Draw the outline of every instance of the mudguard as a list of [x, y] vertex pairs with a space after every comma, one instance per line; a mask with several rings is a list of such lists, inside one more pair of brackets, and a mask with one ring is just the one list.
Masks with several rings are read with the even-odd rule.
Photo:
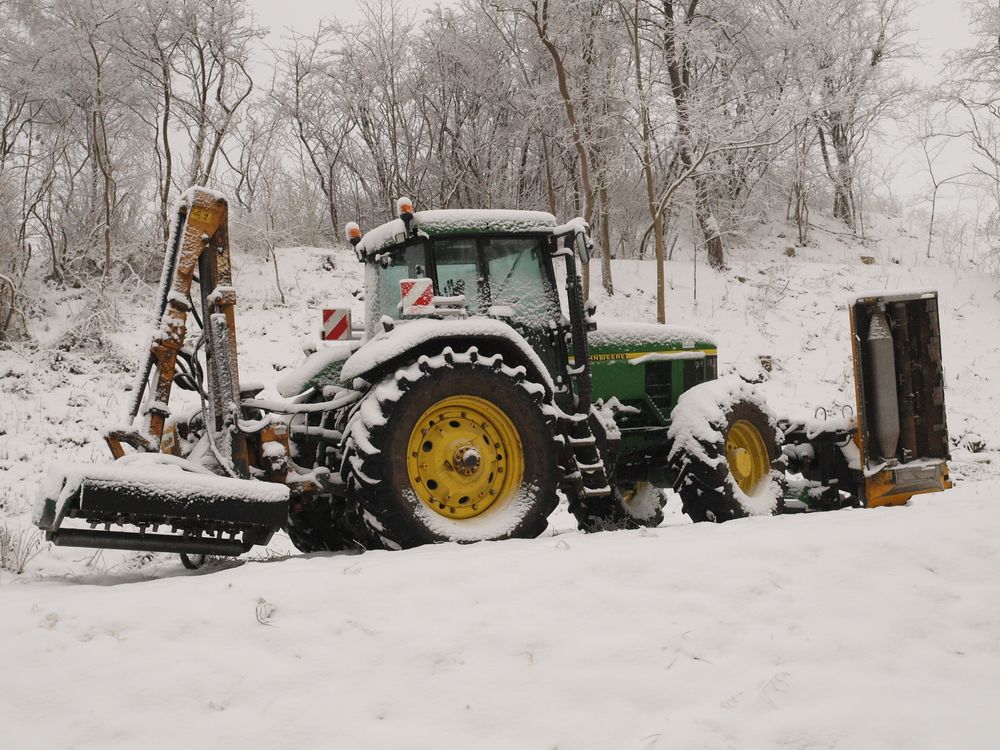
[[506, 359], [524, 364], [533, 380], [542, 384], [548, 397], [554, 393], [553, 379], [540, 358], [524, 338], [510, 325], [500, 320], [476, 316], [457, 320], [420, 319], [399, 322], [393, 329], [380, 333], [368, 341], [345, 362], [341, 371], [341, 382], [349, 387], [357, 377], [372, 383], [401, 362], [423, 354], [434, 355], [450, 345], [455, 351], [475, 345], [486, 351], [492, 349], [506, 355]]

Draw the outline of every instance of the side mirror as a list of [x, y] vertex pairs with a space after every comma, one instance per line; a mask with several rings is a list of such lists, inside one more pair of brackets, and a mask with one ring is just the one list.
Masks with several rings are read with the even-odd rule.
[[573, 249], [580, 260], [581, 264], [586, 265], [590, 259], [590, 252], [589, 245], [585, 231], [578, 231], [574, 234], [573, 241]]

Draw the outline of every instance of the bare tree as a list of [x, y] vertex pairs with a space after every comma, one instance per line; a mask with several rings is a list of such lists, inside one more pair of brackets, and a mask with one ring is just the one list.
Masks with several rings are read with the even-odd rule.
[[[549, 0], [528, 0], [526, 6], [516, 6], [505, 9], [527, 20], [535, 31], [538, 39], [550, 56], [573, 145], [576, 153], [584, 202], [583, 217], [588, 224], [592, 221], [594, 210], [594, 190], [591, 177], [591, 159], [582, 124], [577, 114], [577, 104], [570, 90], [565, 55], [557, 44], [557, 37], [553, 32], [552, 13]], [[602, 267], [607, 264], [604, 284], [614, 290], [611, 278], [609, 248], [604, 247], [602, 251]], [[584, 294], [589, 295], [589, 272], [584, 266]]]
[[699, 0], [690, 0], [686, 3], [673, 0], [662, 0], [663, 21], [661, 27], [664, 57], [670, 84], [670, 91], [676, 107], [677, 135], [677, 149], [682, 164], [693, 180], [695, 192], [695, 214], [702, 232], [710, 265], [715, 268], [722, 268], [725, 262], [722, 240], [718, 221], [712, 209], [707, 179], [697, 171], [694, 142], [695, 136], [692, 130], [691, 90], [693, 61], [693, 54], [689, 44], [695, 23], [699, 20]]
[[174, 99], [178, 108], [178, 120], [186, 133], [190, 154], [187, 161], [186, 184], [211, 185], [227, 138], [242, 107], [252, 93], [254, 84], [248, 69], [251, 43], [263, 36], [263, 31], [253, 25], [242, 0], [214, 0], [208, 4], [191, 0], [185, 0], [182, 6], [180, 56], [171, 66], [182, 84], [174, 89]]
[[657, 320], [662, 323], [666, 321], [665, 284], [665, 255], [664, 216], [658, 205], [654, 168], [653, 139], [654, 128], [651, 111], [652, 95], [645, 70], [649, 63], [643, 42], [643, 26], [646, 21], [641, 0], [633, 0], [628, 4], [619, 1], [618, 9], [627, 32], [633, 66], [633, 84], [635, 88], [635, 100], [639, 126], [640, 156], [648, 210], [652, 223], [657, 274]]
[[123, 19], [117, 39], [127, 62], [136, 73], [146, 95], [136, 100], [133, 108], [137, 116], [146, 125], [156, 167], [156, 189], [159, 235], [165, 243], [169, 231], [171, 196], [174, 185], [174, 151], [171, 134], [175, 127], [174, 72], [182, 42], [182, 15], [174, 4], [167, 0], [144, 0]]
[[937, 112], [935, 102], [925, 102], [924, 108], [916, 114], [916, 128], [915, 139], [920, 148], [931, 185], [930, 204], [926, 257], [931, 257], [939, 191], [946, 185], [953, 184], [976, 173], [968, 170], [953, 173], [943, 177], [938, 172], [937, 162], [949, 145], [962, 138], [962, 132], [950, 132], [946, 126], [947, 112]]
[[113, 1], [93, 0], [89, 5], [81, 6], [66, 2], [59, 3], [55, 10], [57, 16], [69, 28], [76, 53], [74, 61], [82, 65], [80, 77], [84, 87], [76, 93], [78, 104], [86, 121], [87, 151], [100, 176], [101, 183], [101, 202], [99, 230], [103, 239], [104, 251], [102, 278], [106, 283], [113, 261], [113, 243], [119, 198], [116, 159], [111, 147], [113, 139], [108, 130], [117, 122], [116, 111], [118, 103], [126, 97], [122, 89], [127, 85], [114, 65], [113, 32], [122, 12], [121, 4]]
[[903, 53], [904, 16], [908, 8], [904, 0], [848, 0], [831, 8], [833, 33], [817, 37], [815, 52], [817, 82], [820, 105], [815, 117], [822, 161], [834, 191], [833, 211], [835, 217], [855, 229], [859, 217], [855, 191], [857, 173], [855, 160], [877, 123], [897, 106], [908, 88], [891, 66]]

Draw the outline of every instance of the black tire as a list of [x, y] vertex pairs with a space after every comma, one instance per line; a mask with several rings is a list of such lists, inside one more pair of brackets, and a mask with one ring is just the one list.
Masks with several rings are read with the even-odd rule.
[[[356, 502], [365, 526], [383, 547], [396, 549], [449, 541], [465, 542], [536, 537], [546, 529], [548, 516], [557, 505], [555, 451], [552, 420], [542, 405], [545, 388], [524, 380], [525, 368], [506, 366], [499, 355], [479, 355], [475, 348], [457, 355], [448, 348], [440, 356], [423, 357], [377, 384], [356, 407], [345, 435], [343, 474], [349, 488], [349, 502]], [[436, 418], [427, 414], [445, 399], [457, 397], [477, 399], [500, 411], [516, 430], [515, 446], [524, 471], [522, 483], [505, 485], [504, 496], [490, 501], [486, 509], [468, 519], [445, 515], [475, 505], [458, 507], [455, 503], [470, 502], [469, 496], [458, 500], [446, 498], [437, 510], [417, 494], [431, 495], [439, 489], [436, 481], [422, 480], [428, 489], [418, 488], [411, 479], [408, 464], [411, 437], [419, 421]], [[499, 451], [495, 464], [491, 455], [475, 465], [471, 472], [502, 471]], [[476, 429], [471, 420], [460, 428]], [[440, 421], [443, 446], [445, 423]], [[512, 452], [507, 465], [514, 467]], [[455, 418], [446, 423], [458, 427]]]
[[286, 531], [294, 546], [303, 553], [326, 551], [352, 551], [361, 549], [362, 545], [357, 542], [355, 533], [347, 521], [343, 500], [326, 495], [315, 495], [309, 497], [293, 500], [290, 507]]
[[203, 554], [193, 554], [189, 555], [181, 552], [179, 556], [184, 568], [188, 570], [198, 570], [207, 562], [207, 555]]
[[[784, 469], [785, 460], [780, 450], [776, 420], [751, 399], [737, 398], [727, 403], [719, 404], [722, 417], [705, 425], [707, 429], [697, 431], [700, 436], [692, 443], [676, 446], [670, 455], [676, 478], [674, 489], [681, 496], [683, 512], [695, 522], [722, 522], [760, 513], [759, 507], [766, 507], [773, 502], [768, 512], [773, 515], [782, 512], [785, 480]], [[766, 450], [770, 470], [754, 486], [749, 495], [741, 490], [728, 462], [725, 445], [730, 432], [738, 422], [749, 423], [760, 437]], [[710, 434], [714, 435], [713, 439], [704, 438]], [[755, 511], [750, 506], [759, 506]]]
[[[335, 491], [328, 488], [323, 492], [291, 499], [286, 531], [294, 546], [300, 551], [306, 553], [326, 551], [356, 551], [372, 548], [370, 543], [357, 520], [357, 514], [344, 497], [343, 490]], [[339, 442], [325, 436], [342, 434], [346, 426], [347, 408], [307, 417], [316, 437], [306, 440], [293, 440], [292, 453], [296, 462], [302, 462], [316, 469], [325, 469], [335, 476], [341, 469]], [[318, 390], [313, 402], [322, 399], [322, 390]], [[307, 428], [306, 437], [311, 432]]]

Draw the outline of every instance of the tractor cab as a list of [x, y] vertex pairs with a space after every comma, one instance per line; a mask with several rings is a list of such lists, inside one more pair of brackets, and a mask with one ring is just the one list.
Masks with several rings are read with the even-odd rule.
[[[538, 236], [490, 234], [470, 228], [470, 234], [417, 237], [388, 247], [367, 259], [366, 288], [371, 296], [366, 299], [366, 318], [376, 324], [385, 315], [397, 319], [415, 314], [445, 316], [449, 308], [460, 313], [505, 318], [528, 325], [536, 325], [557, 316], [559, 308], [552, 268], [549, 236]], [[401, 308], [401, 282], [409, 279], [430, 279], [437, 304], [428, 303], [425, 311], [409, 314]]]
[[581, 299], [578, 310], [572, 309], [572, 294], [568, 316], [563, 314], [553, 260], [560, 255], [568, 256], [568, 276], [577, 277], [573, 251], [584, 263], [589, 242], [583, 223], [559, 226], [551, 214], [535, 211], [497, 210], [441, 210], [414, 212], [408, 201], [400, 199], [400, 217], [365, 234], [347, 232], [360, 260], [366, 263], [366, 338], [374, 337], [382, 330], [385, 317], [401, 323], [408, 319], [484, 316], [505, 321], [527, 340], [555, 378], [562, 374], [566, 360], [565, 335], [574, 316], [584, 317]]

